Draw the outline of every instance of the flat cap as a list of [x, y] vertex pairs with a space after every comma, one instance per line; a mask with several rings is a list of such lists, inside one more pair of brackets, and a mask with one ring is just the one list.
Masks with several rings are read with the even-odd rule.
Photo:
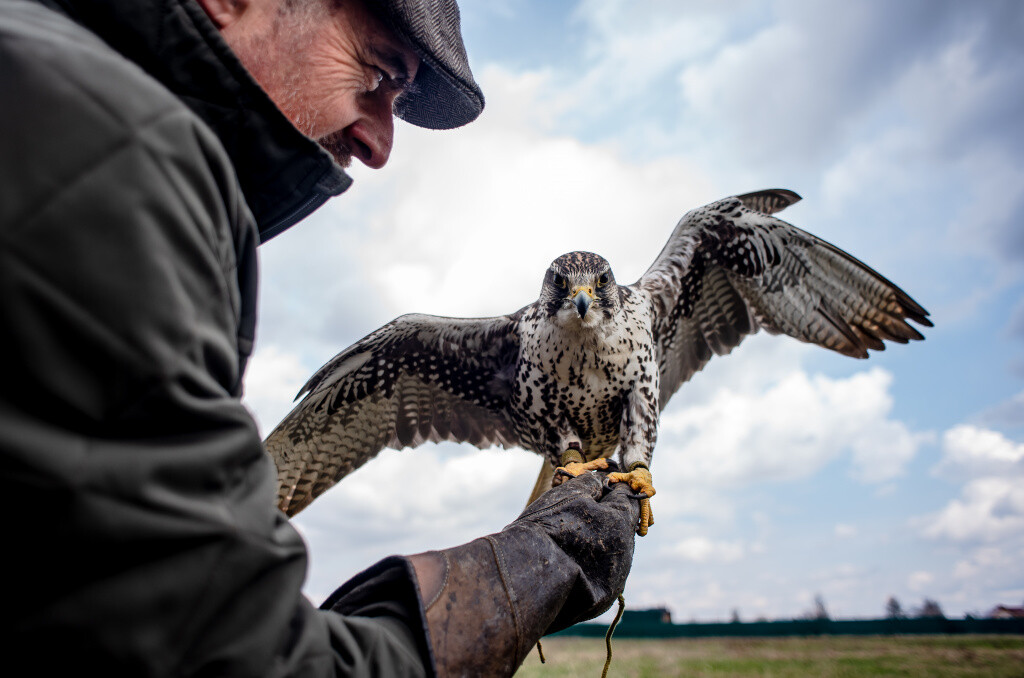
[[465, 125], [478, 117], [484, 106], [483, 94], [471, 71], [461, 33], [460, 11], [455, 0], [367, 0], [368, 6], [408, 43], [421, 59], [421, 64], [411, 89], [395, 102], [395, 115], [411, 124], [432, 129], [449, 129]]

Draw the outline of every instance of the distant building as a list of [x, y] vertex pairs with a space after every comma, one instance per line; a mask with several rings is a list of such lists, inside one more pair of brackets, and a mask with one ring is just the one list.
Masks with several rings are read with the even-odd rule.
[[988, 616], [994, 619], [1010, 619], [1019, 618], [1024, 619], [1024, 607], [1013, 607], [1000, 605], [991, 610]]
[[658, 624], [672, 624], [670, 611], [663, 607], [639, 610], [624, 610], [621, 622], [624, 625], [643, 624], [641, 625]]

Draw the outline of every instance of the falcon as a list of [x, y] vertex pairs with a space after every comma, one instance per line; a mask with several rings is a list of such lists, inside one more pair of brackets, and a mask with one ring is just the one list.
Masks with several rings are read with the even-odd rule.
[[538, 300], [509, 315], [485, 318], [455, 318], [416, 314], [400, 316], [337, 355], [314, 374], [299, 392], [300, 402], [264, 441], [278, 468], [278, 506], [289, 515], [296, 514], [327, 489], [387, 447], [399, 449], [442, 440], [527, 449], [546, 457], [531, 500], [564, 476], [606, 467], [617, 450], [622, 471], [607, 474], [611, 482], [627, 482], [642, 501], [638, 533], [644, 535], [652, 521], [649, 498], [655, 494], [650, 468], [660, 414], [674, 393], [715, 355], [725, 355], [758, 330], [787, 335], [856, 358], [867, 358], [869, 350], [884, 350], [886, 340], [901, 343], [924, 338], [907, 320], [929, 327], [928, 312], [893, 283], [842, 250], [771, 215], [801, 199], [792, 190], [772, 189], [726, 198], [686, 213], [649, 269], [632, 285], [618, 285], [607, 259], [589, 252], [572, 252], [556, 258], [545, 273]]

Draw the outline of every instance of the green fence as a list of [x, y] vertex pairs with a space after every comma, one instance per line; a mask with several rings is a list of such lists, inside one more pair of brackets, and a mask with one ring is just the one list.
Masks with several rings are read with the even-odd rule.
[[[697, 623], [677, 624], [660, 622], [650, 617], [636, 616], [632, 618], [625, 617], [615, 630], [615, 637], [648, 638], [696, 637], [761, 637], [839, 635], [969, 634], [1024, 634], [1024, 619], [946, 619], [942, 618], [851, 620], [804, 620], [738, 623]], [[608, 629], [607, 624], [581, 623], [555, 634], [592, 637], [603, 637]]]

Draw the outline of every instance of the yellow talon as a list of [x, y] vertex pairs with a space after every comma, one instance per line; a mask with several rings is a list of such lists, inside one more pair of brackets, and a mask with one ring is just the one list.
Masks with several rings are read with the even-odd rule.
[[[629, 473], [614, 472], [607, 474], [609, 483], [624, 482], [636, 493], [646, 495], [639, 500], [641, 513], [637, 527], [637, 534], [642, 537], [648, 533], [648, 528], [654, 524], [653, 512], [651, 508], [650, 499], [657, 493], [652, 483], [652, 477], [650, 471], [643, 464], [636, 464]], [[585, 463], [579, 449], [571, 448], [563, 452], [560, 458], [561, 465], [555, 469], [552, 486], [560, 485], [566, 477], [576, 477], [588, 471], [608, 468], [609, 464], [607, 458], [599, 458]]]
[[634, 492], [645, 494], [646, 498], [640, 500], [641, 514], [637, 529], [637, 535], [646, 536], [649, 526], [655, 524], [650, 504], [650, 499], [656, 492], [653, 486], [651, 472], [643, 466], [637, 466], [627, 473], [616, 472], [608, 474], [608, 482], [626, 482]]
[[557, 467], [552, 482], [552, 486], [556, 486], [561, 484], [566, 476], [576, 477], [588, 471], [608, 468], [608, 462], [606, 458], [599, 458], [585, 463], [580, 452], [574, 449], [569, 449], [562, 454], [560, 459], [562, 466]]

